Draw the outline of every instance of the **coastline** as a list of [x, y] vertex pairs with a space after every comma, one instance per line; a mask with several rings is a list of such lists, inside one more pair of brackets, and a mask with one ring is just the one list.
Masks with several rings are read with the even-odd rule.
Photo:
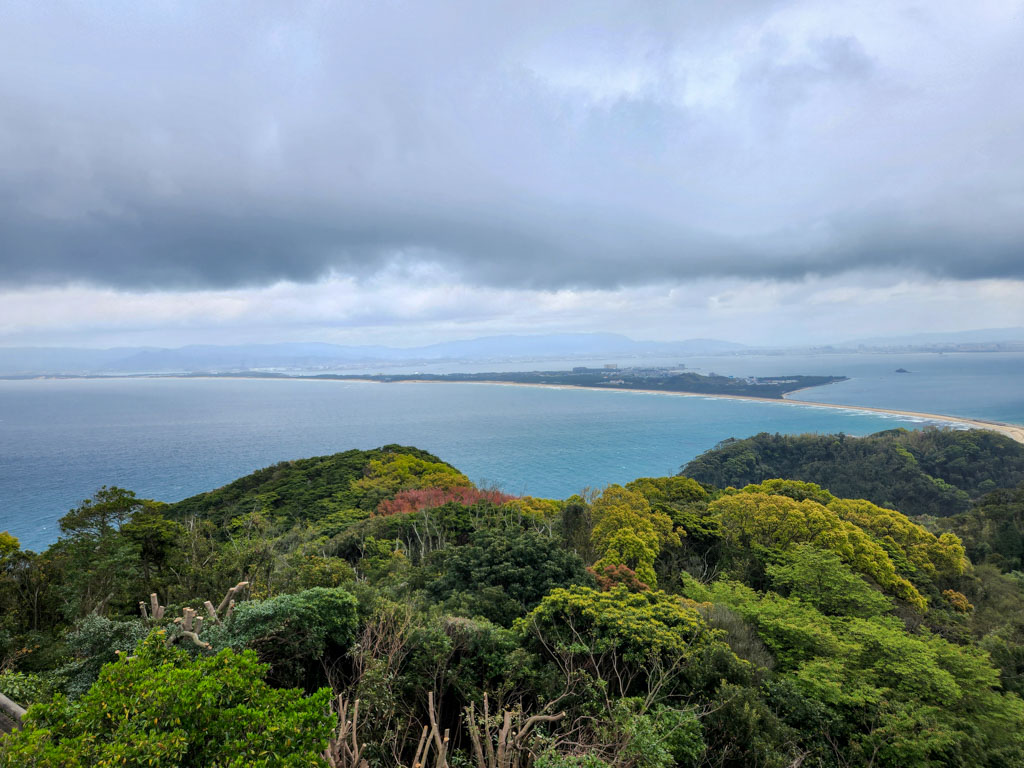
[[[449, 381], [421, 380], [411, 379], [398, 382], [388, 382], [370, 378], [320, 378], [312, 376], [292, 376], [270, 377], [240, 375], [236, 376], [194, 376], [141, 374], [115, 377], [120, 378], [222, 379], [227, 378], [236, 379], [371, 383], [376, 384], [400, 383], [423, 384], [484, 384], [492, 386], [526, 387], [583, 390], [605, 392], [636, 393], [669, 396], [710, 398], [781, 404], [820, 408], [866, 412], [924, 420], [941, 424], [953, 425], [998, 432], [1024, 445], [1024, 425], [974, 418], [914, 411], [848, 404], [826, 403], [795, 399], [788, 396], [810, 388], [797, 389], [778, 398], [759, 397], [748, 395], [714, 394], [694, 392], [627, 388], [620, 389], [566, 384], [552, 384], [493, 380]], [[88, 375], [80, 378], [96, 378]]]
[[[584, 390], [607, 392], [637, 393], [672, 396], [710, 398], [781, 404], [866, 412], [905, 417], [992, 431], [1002, 434], [1024, 445], [1024, 425], [1019, 425], [973, 418], [895, 409], [845, 404], [824, 403], [812, 401], [792, 399], [785, 395], [781, 398], [768, 398], [744, 395], [714, 394], [678, 391], [652, 390], [628, 388], [618, 389], [599, 387], [590, 387], [567, 384], [552, 384], [480, 380], [469, 382], [444, 382], [425, 380], [408, 380], [400, 383], [429, 384], [449, 383], [454, 384], [482, 384], [502, 386]], [[340, 380], [380, 384], [391, 383], [370, 379], [353, 379]], [[338, 379], [322, 379], [328, 381], [338, 381]]]

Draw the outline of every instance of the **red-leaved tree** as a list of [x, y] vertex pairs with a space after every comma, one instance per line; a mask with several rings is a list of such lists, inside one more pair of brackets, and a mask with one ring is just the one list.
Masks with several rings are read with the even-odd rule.
[[392, 498], [381, 501], [376, 510], [377, 515], [390, 515], [408, 513], [438, 507], [450, 502], [454, 502], [469, 506], [481, 501], [486, 501], [500, 505], [517, 497], [494, 490], [482, 490], [471, 487], [454, 487], [452, 488], [436, 488], [412, 489], [399, 492]]

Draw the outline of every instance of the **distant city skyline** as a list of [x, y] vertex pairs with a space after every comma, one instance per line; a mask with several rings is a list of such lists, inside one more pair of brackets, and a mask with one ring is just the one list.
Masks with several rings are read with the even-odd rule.
[[1024, 326], [1024, 12], [1018, 2], [873, 2], [843, 5], [788, 0], [723, 4], [477, 3], [456, 0], [426, 4], [138, 4], [123, 1], [60, 6], [14, 2], [0, 9], [0, 202], [0, 346], [168, 346], [299, 341], [407, 346], [501, 334], [609, 331], [657, 341], [705, 337], [763, 346], [825, 344], [866, 337]]

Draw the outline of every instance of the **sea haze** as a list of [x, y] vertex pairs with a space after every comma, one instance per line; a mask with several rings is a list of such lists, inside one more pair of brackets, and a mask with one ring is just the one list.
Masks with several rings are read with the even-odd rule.
[[[228, 379], [150, 379], [0, 380], [0, 530], [10, 530], [28, 548], [41, 549], [57, 538], [56, 520], [104, 484], [128, 487], [142, 496], [171, 502], [213, 488], [278, 461], [393, 443], [421, 446], [463, 470], [477, 483], [497, 485], [510, 492], [562, 498], [588, 487], [598, 487], [643, 476], [672, 474], [690, 459], [728, 437], [744, 437], [762, 431], [790, 433], [833, 432], [861, 435], [897, 426], [916, 427], [922, 422], [876, 414], [803, 406], [668, 395], [489, 385]], [[913, 374], [894, 374], [891, 383], [896, 400], [915, 388], [934, 394], [914, 402], [866, 402], [862, 404], [935, 411], [945, 378], [964, 361], [941, 362], [933, 369], [920, 362], [885, 356], [853, 379], [883, 401], [886, 371], [905, 366]], [[971, 406], [956, 409], [959, 414], [996, 418], [987, 412], [1019, 413], [1024, 356], [1013, 361], [978, 355], [964, 356], [984, 365], [958, 397]], [[846, 360], [825, 357], [819, 363], [721, 358], [691, 362], [694, 367], [758, 374], [829, 372], [856, 375]], [[801, 398], [834, 396], [837, 402], [849, 402], [840, 386], [800, 394]], [[995, 409], [984, 404], [989, 392], [997, 392]]]

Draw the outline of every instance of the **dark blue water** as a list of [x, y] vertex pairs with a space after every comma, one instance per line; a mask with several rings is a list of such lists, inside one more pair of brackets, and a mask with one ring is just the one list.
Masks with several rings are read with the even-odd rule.
[[[265, 380], [131, 379], [0, 381], [0, 530], [10, 530], [27, 548], [42, 548], [57, 538], [56, 519], [104, 484], [128, 487], [142, 496], [171, 502], [219, 486], [256, 469], [283, 460], [396, 443], [420, 446], [456, 465], [478, 483], [495, 484], [510, 492], [562, 498], [579, 491], [641, 476], [672, 474], [690, 459], [727, 437], [742, 437], [761, 432], [839, 432], [860, 435], [896, 426], [919, 427], [919, 422], [873, 414], [801, 406], [646, 394], [468, 384], [387, 384]], [[840, 403], [861, 395], [865, 404], [1024, 421], [1021, 375], [1024, 357], [1018, 357], [1013, 382], [1001, 379], [1004, 363], [993, 358], [995, 374], [979, 375], [945, 363], [929, 368], [923, 361], [891, 360], [864, 369], [858, 380], [801, 394], [802, 398], [833, 398]], [[724, 373], [817, 372], [853, 373], [850, 360], [788, 361], [777, 370], [760, 368], [779, 361], [714, 358], [714, 370]], [[902, 366], [916, 372], [889, 380], [884, 370]], [[971, 388], [951, 393], [946, 388], [966, 384]]]

